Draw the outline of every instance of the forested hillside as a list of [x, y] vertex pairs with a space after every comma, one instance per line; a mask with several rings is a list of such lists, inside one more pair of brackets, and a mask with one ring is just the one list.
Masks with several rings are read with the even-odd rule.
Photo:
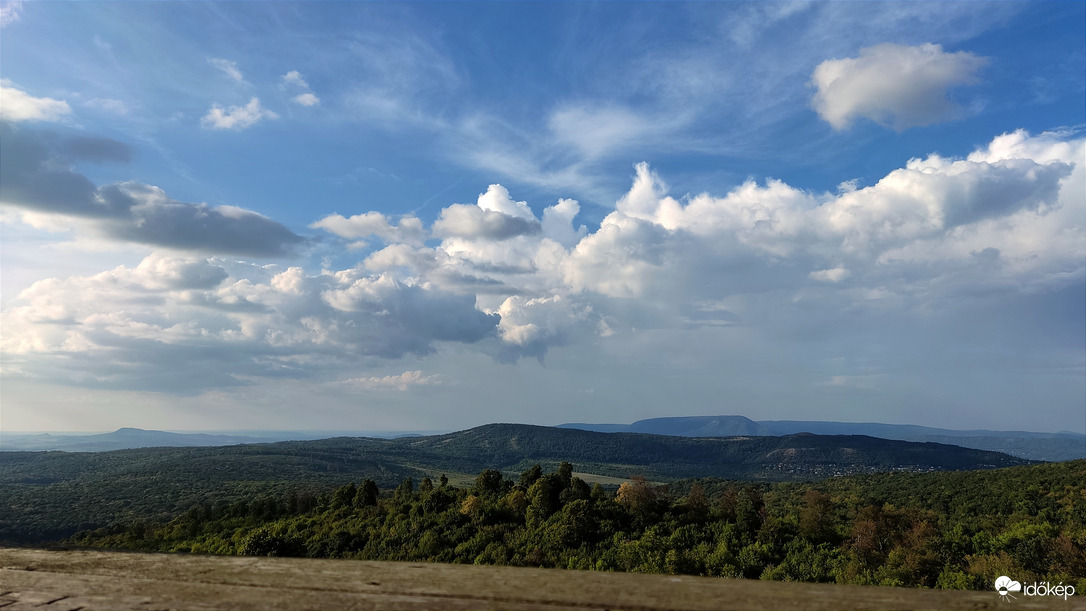
[[296, 495], [256, 498], [228, 505], [203, 503], [164, 525], [140, 521], [79, 534], [68, 543], [98, 547], [207, 553], [410, 560], [725, 576], [785, 580], [989, 590], [995, 576], [1010, 575], [1020, 581], [1046, 580], [1086, 589], [1086, 460], [984, 471], [916, 474], [897, 473], [838, 478], [811, 483], [747, 483], [709, 479], [684, 481], [670, 487], [655, 487], [640, 479], [625, 483], [613, 493], [576, 478], [568, 462], [549, 475], [536, 465], [510, 480], [494, 469], [482, 472], [472, 487], [458, 488], [443, 480], [404, 480], [394, 491], [382, 490], [371, 480], [343, 485], [329, 494], [303, 500]]
[[205, 448], [150, 448], [94, 453], [36, 452], [0, 452], [0, 542], [26, 543], [67, 537], [80, 530], [138, 518], [169, 519], [197, 504], [246, 500], [258, 495], [293, 492], [316, 495], [347, 482], [370, 478], [383, 487], [393, 487], [405, 478], [450, 473], [474, 474], [488, 468], [516, 474], [537, 462], [551, 469], [567, 459], [587, 473], [623, 478], [641, 474], [653, 481], [668, 482], [683, 478], [706, 477], [759, 480], [804, 480], [839, 475], [885, 471], [919, 471], [993, 468], [1029, 462], [1001, 454], [935, 444], [918, 444], [855, 436], [796, 435], [784, 437], [745, 437], [697, 439], [639, 434], [612, 434], [512, 424], [494, 424], [445, 435], [394, 439], [342, 438]]
[[558, 427], [604, 432], [629, 432], [690, 437], [713, 437], [747, 435], [756, 436], [773, 436], [809, 433], [820, 435], [858, 435], [913, 442], [931, 442], [1005, 453], [1022, 458], [1045, 461], [1060, 461], [1086, 458], [1086, 435], [1071, 432], [1045, 433], [1020, 431], [956, 430], [910, 425], [821, 421], [754, 421], [743, 416], [731, 415], [714, 416], [663, 417], [641, 420], [628, 424], [606, 424], [566, 423]]
[[820, 435], [802, 434], [779, 437], [735, 437], [693, 438], [631, 433], [608, 433], [515, 424], [492, 424], [449, 434], [387, 441], [390, 447], [398, 448], [398, 455], [417, 464], [452, 465], [445, 468], [473, 472], [489, 468], [519, 472], [537, 462], [554, 465], [562, 461], [575, 462], [583, 471], [619, 477], [639, 474], [651, 479], [668, 481], [686, 477], [708, 477], [767, 480], [810, 479], [836, 475], [898, 470], [907, 471], [982, 469], [1026, 464], [1030, 462], [999, 453], [931, 443], [912, 443], [855, 435]]
[[42, 452], [0, 452], [0, 543], [35, 543], [66, 537], [83, 528], [93, 528], [125, 520], [143, 519], [166, 520], [201, 502], [231, 502], [259, 495], [285, 493], [318, 494], [352, 479], [371, 477], [388, 486], [418, 472], [359, 451], [356, 444], [341, 442], [289, 442], [208, 448], [150, 448], [94, 453]]

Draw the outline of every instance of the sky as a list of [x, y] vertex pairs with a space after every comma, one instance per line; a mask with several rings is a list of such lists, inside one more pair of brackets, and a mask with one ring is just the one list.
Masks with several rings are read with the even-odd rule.
[[944, 428], [1086, 432], [1086, 2], [425, 2], [3, 2], [0, 13], [0, 425], [6, 431], [104, 431], [126, 426], [172, 430], [455, 430], [487, 423], [629, 422], [648, 417], [737, 414], [758, 420], [787, 419], [917, 424]]

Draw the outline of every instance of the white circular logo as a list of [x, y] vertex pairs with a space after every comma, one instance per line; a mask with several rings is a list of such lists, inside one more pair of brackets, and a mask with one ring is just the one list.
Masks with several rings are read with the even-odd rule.
[[1007, 576], [1000, 576], [995, 581], [994, 587], [1001, 597], [1005, 600], [1016, 597], [1011, 595], [1011, 592], [1020, 592], [1022, 589], [1021, 583], [1013, 580]]

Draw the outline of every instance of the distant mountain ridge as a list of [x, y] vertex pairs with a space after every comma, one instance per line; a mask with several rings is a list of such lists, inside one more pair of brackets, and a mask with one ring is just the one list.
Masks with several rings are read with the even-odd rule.
[[955, 430], [921, 426], [878, 423], [855, 423], [824, 421], [755, 421], [740, 415], [664, 417], [641, 420], [630, 424], [601, 424], [567, 423], [557, 427], [604, 432], [634, 432], [691, 437], [708, 437], [742, 435], [777, 436], [804, 433], [823, 435], [861, 435], [902, 441], [939, 443], [984, 450], [996, 451], [1032, 460], [1059, 461], [1086, 458], [1086, 435], [1068, 432], [1046, 433], [1019, 431]]
[[178, 446], [199, 447], [223, 446], [266, 441], [259, 438], [247, 436], [195, 433], [178, 433], [125, 427], [109, 433], [82, 435], [26, 434], [3, 434], [0, 438], [0, 450], [13, 451], [61, 450], [66, 451], [106, 451], [146, 447], [173, 447]]
[[[130, 443], [139, 447], [109, 452], [115, 455], [135, 456], [142, 451], [185, 450], [190, 457], [208, 450], [210, 456], [281, 454], [295, 456], [299, 452], [331, 452], [333, 456], [357, 458], [367, 465], [376, 460], [386, 464], [473, 473], [490, 468], [517, 472], [537, 463], [573, 462], [600, 475], [623, 477], [639, 474], [665, 480], [689, 477], [716, 477], [742, 479], [807, 479], [854, 473], [894, 470], [964, 470], [1011, 466], [1029, 462], [1001, 453], [934, 443], [918, 443], [856, 435], [818, 435], [807, 433], [778, 436], [764, 434], [764, 428], [738, 417], [653, 419], [634, 428], [667, 430], [673, 433], [619, 432], [611, 433], [521, 424], [491, 424], [447, 434], [388, 439], [340, 436], [331, 438], [268, 443], [254, 438], [205, 434], [185, 434], [127, 428], [108, 434], [76, 437], [98, 453], [112, 444]], [[30, 456], [31, 451], [0, 452], [0, 466], [5, 457]], [[699, 435], [678, 435], [695, 430]]]
[[[683, 437], [780, 436], [801, 433], [824, 435], [860, 435], [901, 441], [938, 443], [975, 449], [1000, 452], [1030, 460], [1059, 461], [1086, 458], [1086, 435], [1071, 433], [1044, 433], [1020, 431], [956, 430], [913, 425], [781, 420], [754, 421], [739, 414], [713, 416], [662, 417], [640, 420], [630, 424], [611, 424], [565, 423], [555, 428], [611, 433], [636, 433]], [[311, 440], [345, 436], [381, 438], [426, 436], [417, 433], [335, 432], [258, 431], [235, 434], [167, 432], [126, 427], [110, 433], [82, 435], [0, 433], [0, 451], [45, 451], [94, 452], [151, 447], [208, 447], [299, 440]]]
[[[744, 435], [763, 436], [779, 435], [762, 424], [738, 415], [715, 416], [663, 417], [640, 420], [628, 425], [618, 424], [596, 424], [574, 423], [560, 424], [557, 428], [572, 428], [600, 432], [628, 432], [693, 437], [738, 436]], [[793, 432], [815, 432], [798, 430]], [[850, 434], [866, 434], [864, 433], [846, 433]]]
[[46, 451], [95, 452], [154, 447], [210, 447], [285, 441], [325, 439], [344, 435], [374, 437], [414, 436], [419, 433], [383, 433], [331, 431], [257, 431], [234, 434], [216, 433], [183, 433], [125, 427], [112, 432], [95, 434], [12, 433], [0, 431], [0, 451]]
[[387, 441], [389, 445], [418, 454], [411, 464], [459, 464], [467, 472], [490, 468], [511, 471], [523, 470], [533, 464], [568, 461], [587, 472], [622, 477], [638, 474], [663, 481], [691, 477], [780, 480], [821, 478], [836, 475], [883, 471], [971, 470], [1027, 464], [1026, 460], [995, 452], [934, 443], [918, 443], [861, 436], [799, 434], [782, 436], [754, 435], [693, 437], [626, 432], [610, 433], [516, 424], [491, 424], [449, 434]]
[[808, 432], [820, 435], [822, 431], [836, 431], [828, 434], [863, 434], [877, 436], [893, 434], [901, 434], [964, 437], [1004, 436], [1011, 437], [1038, 438], [1086, 438], [1086, 435], [1069, 432], [1047, 433], [1023, 431], [999, 431], [982, 429], [966, 430], [945, 429], [925, 426], [876, 423], [859, 423], [824, 421], [769, 420], [758, 422], [778, 434], [789, 434], [797, 432]]

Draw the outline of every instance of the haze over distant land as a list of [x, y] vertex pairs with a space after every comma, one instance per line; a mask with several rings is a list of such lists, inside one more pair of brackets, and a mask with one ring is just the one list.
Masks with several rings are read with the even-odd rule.
[[[646, 419], [628, 425], [569, 423], [552, 427], [607, 433], [630, 433], [690, 437], [751, 437], [784, 436], [800, 433], [835, 436], [856, 435], [892, 440], [938, 443], [999, 452], [1031, 460], [1062, 461], [1086, 458], [1086, 435], [1067, 432], [1055, 433], [979, 430], [965, 431], [892, 424], [797, 421], [772, 421], [754, 422], [740, 415]], [[442, 433], [341, 431], [238, 431], [215, 433], [185, 433], [123, 428], [113, 432], [96, 434], [31, 434], [0, 431], [0, 451], [46, 451], [95, 452], [130, 448], [216, 446], [262, 443], [290, 440], [316, 440], [345, 437], [360, 437], [389, 439], [405, 437], [418, 438]], [[523, 425], [489, 425], [494, 427]]]
[[723, 415], [719, 416], [671, 417], [646, 419], [629, 424], [610, 424], [565, 423], [558, 427], [605, 432], [628, 432], [692, 437], [773, 436], [809, 433], [820, 435], [860, 435], [895, 440], [948, 444], [977, 449], [992, 450], [1032, 460], [1061, 461], [1086, 458], [1086, 435], [1064, 431], [1054, 433], [1038, 432], [985, 430], [953, 430], [919, 426], [877, 423], [828, 422], [812, 421], [753, 421], [743, 416]]
[[692, 413], [741, 413], [758, 423], [788, 421], [904, 423], [941, 429], [1086, 433], [1086, 11], [1082, 2], [552, 3], [7, 3], [0, 4], [0, 397], [3, 431], [223, 430], [452, 431], [488, 423], [626, 422]]

